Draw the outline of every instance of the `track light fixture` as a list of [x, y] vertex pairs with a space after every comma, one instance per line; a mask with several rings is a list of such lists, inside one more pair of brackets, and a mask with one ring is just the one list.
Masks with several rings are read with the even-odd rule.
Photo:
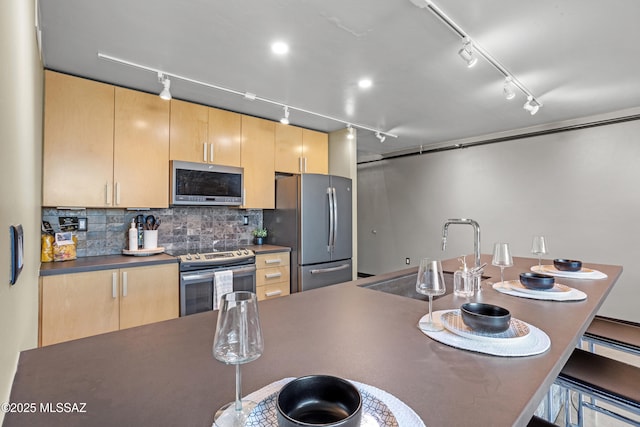
[[470, 68], [476, 65], [478, 58], [474, 54], [474, 49], [473, 44], [468, 37], [463, 40], [463, 47], [458, 51], [458, 55], [467, 63], [467, 67]]
[[531, 115], [535, 115], [538, 111], [541, 105], [541, 103], [534, 99], [530, 94], [527, 98], [527, 102], [523, 105], [523, 108], [527, 111], [529, 111]]
[[158, 80], [163, 86], [163, 90], [160, 92], [159, 97], [165, 100], [170, 100], [172, 97], [170, 91], [170, 82], [169, 78], [162, 73], [158, 71]]
[[380, 134], [380, 132], [376, 132], [375, 136], [380, 140], [380, 143], [383, 143], [384, 142], [386, 138], [385, 136]]
[[289, 125], [289, 111], [288, 106], [284, 106], [284, 115], [280, 120], [281, 123], [285, 125]]
[[108, 55], [98, 52], [97, 54], [98, 58], [108, 60], [150, 72], [157, 73], [159, 82], [163, 84], [164, 88], [160, 96], [166, 99], [171, 99], [171, 95], [169, 91], [170, 83], [168, 75], [175, 79], [179, 79], [194, 84], [240, 96], [249, 101], [259, 101], [273, 105], [277, 105], [285, 109], [285, 118], [288, 118], [288, 110], [295, 110], [302, 113], [341, 123], [347, 125], [351, 129], [349, 134], [352, 139], [355, 135], [354, 127], [394, 138], [398, 137], [397, 135], [367, 126], [360, 124], [352, 124], [342, 119], [311, 111], [306, 109], [293, 106], [288, 106], [280, 102], [266, 98], [263, 98], [251, 92], [244, 92], [198, 80], [185, 76], [172, 73], [167, 73], [161, 70]]
[[347, 124], [347, 131], [348, 129], [347, 139], [351, 140], [354, 139], [355, 133], [354, 129], [352, 128], [351, 124]]
[[[505, 84], [503, 90], [505, 98], [512, 99], [515, 95], [515, 88], [519, 89], [528, 99], [527, 104], [523, 107], [533, 115], [537, 112], [542, 105], [528, 89], [494, 57], [480, 45], [475, 40], [473, 41], [467, 32], [463, 29], [435, 4], [433, 0], [409, 0], [417, 7], [426, 9], [438, 18], [458, 36], [462, 38], [463, 43], [463, 47], [458, 53], [465, 61], [468, 67], [475, 65], [477, 61], [477, 55], [480, 56], [495, 69], [505, 77]], [[507, 88], [507, 80], [509, 80], [509, 84]]]
[[514, 98], [515, 98], [516, 94], [514, 90], [514, 87], [511, 76], [506, 76], [503, 88], [503, 93], [505, 97], [505, 99], [510, 100]]

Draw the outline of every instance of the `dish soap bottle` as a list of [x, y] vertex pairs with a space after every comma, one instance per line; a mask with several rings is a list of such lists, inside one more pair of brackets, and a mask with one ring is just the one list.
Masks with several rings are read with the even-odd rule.
[[135, 219], [132, 219], [131, 226], [128, 232], [129, 242], [129, 250], [133, 251], [138, 250], [138, 228], [137, 230]]

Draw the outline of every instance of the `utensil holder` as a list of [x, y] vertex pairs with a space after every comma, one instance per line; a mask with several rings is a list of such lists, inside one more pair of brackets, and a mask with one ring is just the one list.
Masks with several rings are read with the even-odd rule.
[[143, 248], [146, 249], [155, 249], [157, 248], [158, 236], [158, 230], [144, 230], [143, 233]]

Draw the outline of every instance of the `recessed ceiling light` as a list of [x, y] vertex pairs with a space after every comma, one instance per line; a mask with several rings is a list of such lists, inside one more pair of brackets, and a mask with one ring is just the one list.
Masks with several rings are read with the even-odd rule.
[[372, 85], [372, 80], [368, 78], [364, 78], [360, 80], [359, 79], [358, 85], [360, 88], [365, 89], [370, 88]]
[[277, 42], [274, 42], [271, 46], [271, 48], [272, 52], [278, 55], [283, 55], [289, 52], [289, 47], [287, 43], [280, 41]]

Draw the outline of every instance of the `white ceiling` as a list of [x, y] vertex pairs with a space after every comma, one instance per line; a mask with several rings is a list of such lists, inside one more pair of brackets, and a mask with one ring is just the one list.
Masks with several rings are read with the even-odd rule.
[[[534, 117], [522, 109], [525, 100], [521, 92], [509, 102], [502, 95], [503, 76], [482, 59], [469, 70], [457, 54], [462, 39], [427, 10], [416, 7], [410, 0], [108, 0], [40, 0], [43, 59], [47, 68], [150, 92], [162, 90], [154, 73], [98, 58], [98, 52], [174, 74], [243, 92], [398, 135], [380, 143], [371, 131], [358, 130], [358, 158], [374, 158], [420, 146], [436, 146], [444, 142], [526, 128], [640, 106], [639, 44], [640, 36], [640, 0], [597, 1], [593, 0], [435, 0], [435, 4], [525, 85], [544, 105]], [[282, 116], [282, 108], [173, 78], [170, 89], [174, 97], [275, 120]], [[292, 110], [290, 123], [327, 132], [344, 128], [344, 124]], [[270, 43], [278, 38], [291, 44], [287, 57], [276, 57], [270, 51]], [[367, 90], [358, 89], [357, 81], [364, 76], [373, 79], [373, 87]]]

